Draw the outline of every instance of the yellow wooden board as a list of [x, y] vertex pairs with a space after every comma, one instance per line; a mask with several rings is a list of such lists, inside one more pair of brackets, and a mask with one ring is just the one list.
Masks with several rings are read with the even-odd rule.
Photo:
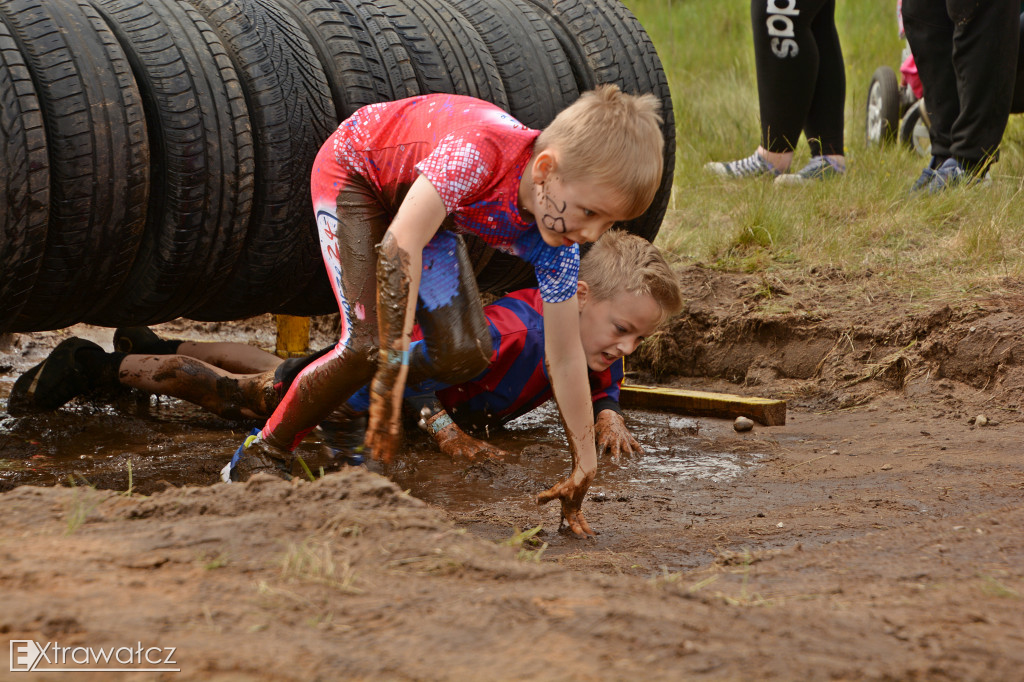
[[636, 385], [622, 385], [620, 403], [623, 407], [677, 412], [686, 415], [724, 418], [747, 417], [763, 425], [772, 426], [786, 424], [786, 403], [782, 400], [754, 397], [749, 397], [730, 394]]

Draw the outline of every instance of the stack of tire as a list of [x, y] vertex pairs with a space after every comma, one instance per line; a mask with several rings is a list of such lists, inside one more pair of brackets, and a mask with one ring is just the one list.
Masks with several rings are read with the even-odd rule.
[[[0, 0], [0, 333], [58, 329], [80, 322], [109, 326], [152, 324], [184, 316], [200, 320], [231, 320], [268, 312], [313, 316], [337, 311], [321, 262], [309, 195], [309, 171], [318, 148], [340, 122], [363, 105], [431, 92], [459, 93], [492, 101], [532, 128], [542, 128], [582, 91], [610, 82], [631, 93], [653, 92], [663, 103], [666, 173], [650, 211], [622, 227], [651, 240], [657, 234], [671, 191], [675, 144], [671, 99], [662, 65], [642, 25], [618, 0]], [[483, 289], [497, 294], [532, 282], [530, 267], [473, 241], [470, 246]]]

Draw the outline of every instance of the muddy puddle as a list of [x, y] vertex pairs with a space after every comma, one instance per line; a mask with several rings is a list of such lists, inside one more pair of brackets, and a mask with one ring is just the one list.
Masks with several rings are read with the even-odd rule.
[[[21, 485], [81, 485], [146, 494], [171, 486], [215, 484], [219, 479], [219, 470], [255, 422], [225, 422], [184, 401], [127, 393], [108, 402], [73, 403], [54, 413], [15, 418], [0, 413], [0, 492]], [[387, 476], [415, 496], [456, 513], [505, 500], [532, 504], [533, 496], [558, 481], [568, 471], [568, 456], [556, 409], [551, 403], [487, 436], [490, 442], [509, 453], [503, 462], [452, 462], [414, 427], [406, 428], [408, 447], [389, 467], [370, 460], [367, 467]], [[696, 479], [722, 481], [741, 476], [762, 457], [756, 453], [717, 452], [713, 447], [714, 440], [704, 437], [705, 421], [656, 412], [632, 411], [628, 414], [630, 429], [645, 448], [644, 454], [625, 457], [618, 466], [604, 459], [590, 494], [595, 501], [637, 494], [655, 488], [672, 489]], [[297, 450], [316, 477], [339, 466], [321, 457], [319, 443], [311, 435]]]

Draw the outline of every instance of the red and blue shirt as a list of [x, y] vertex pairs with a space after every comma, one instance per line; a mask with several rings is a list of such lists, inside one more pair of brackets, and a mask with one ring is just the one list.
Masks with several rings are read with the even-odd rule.
[[[475, 378], [460, 384], [450, 385], [432, 381], [406, 388], [406, 397], [411, 399], [432, 393], [453, 419], [462, 427], [476, 427], [501, 425], [535, 409], [552, 397], [551, 383], [545, 365], [543, 302], [537, 289], [524, 289], [509, 294], [484, 308], [492, 341], [492, 355], [489, 367]], [[620, 388], [623, 377], [623, 364], [621, 359], [602, 372], [587, 370], [595, 414], [604, 409], [619, 411]], [[369, 389], [365, 386], [349, 400], [348, 406], [357, 411], [368, 410]], [[418, 325], [413, 331], [413, 343], [423, 343]]]
[[395, 213], [418, 174], [425, 176], [439, 193], [448, 212], [446, 224], [456, 231], [475, 234], [493, 248], [518, 256], [534, 266], [542, 298], [549, 303], [569, 300], [576, 292], [579, 264], [578, 245], [553, 247], [543, 241], [534, 220], [526, 221], [518, 210], [519, 185], [540, 132], [527, 127], [495, 105], [475, 98], [448, 94], [432, 94], [364, 106], [343, 122], [323, 146], [312, 173], [312, 187], [315, 210], [334, 213], [337, 195], [349, 174], [355, 172], [367, 180], [379, 195], [386, 209]]

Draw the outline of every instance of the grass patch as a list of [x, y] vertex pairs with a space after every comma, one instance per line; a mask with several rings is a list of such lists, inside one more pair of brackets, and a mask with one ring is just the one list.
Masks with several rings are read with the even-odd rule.
[[[1024, 116], [1011, 116], [991, 184], [929, 196], [910, 196], [907, 191], [927, 161], [908, 149], [867, 147], [864, 138], [866, 95], [872, 72], [882, 64], [897, 69], [903, 44], [898, 37], [893, 4], [888, 0], [838, 4], [836, 22], [843, 48], [847, 82], [845, 117], [848, 174], [842, 180], [797, 187], [778, 187], [763, 181], [731, 181], [708, 175], [702, 169], [707, 161], [736, 159], [751, 154], [759, 140], [758, 105], [749, 6], [715, 0], [632, 0], [628, 4], [652, 38], [666, 71], [673, 98], [677, 147], [674, 190], [656, 244], [680, 260], [731, 271], [803, 274], [816, 267], [834, 267], [852, 276], [869, 273], [916, 301], [957, 300], [999, 290], [1006, 279], [1024, 277], [1024, 202], [1020, 201], [1024, 171]], [[793, 163], [798, 168], [810, 158], [805, 141], [801, 140]]]
[[1003, 598], [1021, 599], [1024, 595], [1019, 591], [1008, 586], [994, 577], [989, 575], [981, 575], [981, 588], [984, 593], [988, 595]]
[[548, 543], [540, 541], [535, 537], [542, 528], [542, 524], [535, 527], [521, 531], [517, 528], [514, 528], [513, 535], [509, 538], [498, 543], [505, 546], [510, 546], [518, 549], [516, 557], [519, 561], [539, 562], [541, 557], [548, 547]]
[[67, 506], [65, 536], [71, 535], [77, 531], [99, 504], [100, 499], [95, 489], [91, 487], [75, 487]]
[[323, 584], [343, 592], [356, 594], [362, 591], [355, 586], [356, 575], [352, 567], [346, 559], [336, 559], [330, 541], [309, 538], [299, 544], [290, 546], [281, 561], [281, 572], [283, 577], [299, 581]]

